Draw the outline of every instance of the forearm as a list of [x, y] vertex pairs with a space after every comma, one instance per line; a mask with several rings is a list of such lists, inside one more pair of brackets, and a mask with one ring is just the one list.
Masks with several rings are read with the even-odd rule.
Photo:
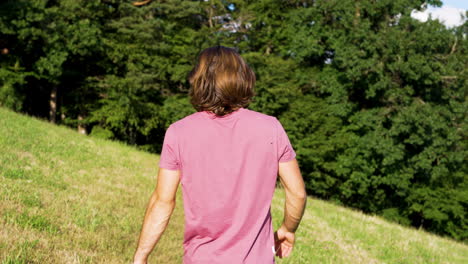
[[289, 232], [295, 232], [297, 229], [304, 213], [305, 208], [307, 200], [307, 195], [298, 195], [286, 194], [283, 225]]
[[146, 260], [163, 233], [167, 226], [175, 206], [175, 201], [165, 202], [167, 201], [159, 201], [156, 196], [152, 196], [147, 209], [145, 216], [143, 225], [134, 259], [140, 261], [146, 261]]

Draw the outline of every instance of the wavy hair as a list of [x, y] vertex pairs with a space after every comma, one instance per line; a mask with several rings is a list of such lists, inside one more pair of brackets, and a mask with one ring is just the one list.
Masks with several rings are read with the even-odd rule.
[[232, 112], [242, 107], [247, 107], [255, 95], [254, 88], [256, 78], [255, 74], [240, 55], [232, 48], [221, 46], [214, 46], [206, 49], [200, 52], [196, 66], [191, 71], [188, 76], [188, 80], [190, 84], [189, 94], [191, 103], [197, 111], [210, 111], [219, 116], [223, 116]]

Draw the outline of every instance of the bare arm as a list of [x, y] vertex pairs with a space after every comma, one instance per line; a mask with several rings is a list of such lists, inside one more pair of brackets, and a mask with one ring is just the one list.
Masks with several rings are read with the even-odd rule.
[[283, 222], [280, 228], [275, 233], [275, 248], [279, 257], [287, 257], [291, 253], [295, 240], [295, 233], [303, 216], [307, 199], [307, 195], [305, 190], [305, 186], [299, 167], [297, 160], [295, 159], [287, 162], [279, 162], [279, 173], [280, 179], [285, 191], [286, 197]]
[[280, 180], [285, 190], [286, 198], [284, 215], [283, 226], [290, 232], [294, 232], [296, 231], [301, 220], [306, 206], [307, 195], [305, 190], [305, 186], [299, 167], [297, 160], [295, 159], [288, 162], [279, 162], [279, 172]]
[[149, 255], [165, 230], [175, 207], [176, 195], [177, 190], [180, 180], [180, 171], [171, 170], [160, 168], [159, 170], [156, 187], [149, 201], [145, 216], [142, 229], [139, 240], [137, 249], [134, 256], [134, 263], [146, 263]]

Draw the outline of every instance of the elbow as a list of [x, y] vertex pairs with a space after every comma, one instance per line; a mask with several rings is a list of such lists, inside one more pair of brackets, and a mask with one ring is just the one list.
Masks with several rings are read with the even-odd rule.
[[171, 207], [175, 207], [176, 202], [175, 199], [162, 199], [158, 198], [156, 199], [155, 200], [154, 205], [157, 206]]
[[296, 194], [296, 198], [299, 200], [306, 202], [307, 200], [307, 194], [305, 190], [305, 189], [302, 190], [297, 192]]
[[307, 194], [305, 190], [306, 189], [297, 189], [295, 190], [286, 190], [286, 195], [287, 199], [291, 199], [297, 201], [303, 201], [307, 200]]
[[174, 208], [176, 204], [176, 199], [171, 197], [172, 198], [159, 196], [157, 195], [153, 195], [151, 203], [151, 207], [156, 208], [154, 207]]
[[158, 214], [161, 216], [166, 216], [167, 218], [171, 215], [175, 208], [175, 201], [157, 200], [155, 200], [150, 206], [148, 209], [151, 214]]

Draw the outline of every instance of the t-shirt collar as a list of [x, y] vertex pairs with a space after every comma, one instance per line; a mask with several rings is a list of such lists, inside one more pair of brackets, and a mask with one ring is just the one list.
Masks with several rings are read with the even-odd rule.
[[202, 111], [201, 113], [213, 119], [217, 118], [218, 119], [229, 119], [236, 116], [240, 113], [246, 110], [242, 107], [230, 113], [223, 116], [217, 116], [213, 113], [210, 111]]

